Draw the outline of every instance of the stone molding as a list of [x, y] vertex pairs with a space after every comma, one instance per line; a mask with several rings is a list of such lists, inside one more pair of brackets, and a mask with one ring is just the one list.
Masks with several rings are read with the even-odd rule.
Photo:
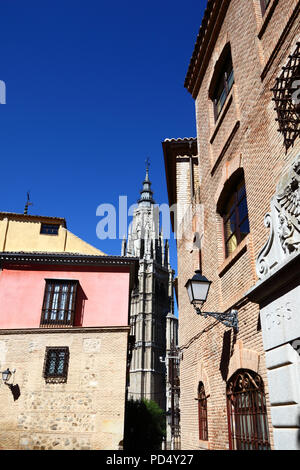
[[277, 190], [271, 201], [271, 211], [267, 213], [264, 219], [264, 225], [270, 229], [269, 238], [259, 253], [257, 258], [256, 267], [256, 272], [259, 279], [263, 279], [275, 270], [277, 265], [289, 261], [295, 254], [300, 253], [300, 154], [298, 154], [292, 164], [290, 169], [281, 179], [277, 187]]
[[260, 360], [260, 355], [256, 351], [244, 348], [241, 340], [238, 340], [236, 346], [235, 351], [231, 358], [229, 363], [228, 374], [229, 379], [237, 370], [242, 369], [248, 369], [258, 373]]
[[211, 392], [210, 387], [209, 378], [205, 368], [204, 365], [203, 361], [199, 361], [197, 367], [196, 379], [195, 388], [195, 392], [196, 396], [198, 392], [198, 388], [199, 382], [202, 382], [204, 385], [206, 397], [210, 396]]
[[108, 327], [104, 327], [82, 327], [78, 328], [74, 327], [64, 328], [59, 327], [57, 328], [29, 328], [7, 329], [0, 329], [0, 335], [16, 335], [20, 334], [24, 335], [29, 334], [48, 334], [65, 333], [69, 333], [73, 334], [78, 333], [95, 333], [118, 332], [130, 332], [130, 326], [114, 326]]

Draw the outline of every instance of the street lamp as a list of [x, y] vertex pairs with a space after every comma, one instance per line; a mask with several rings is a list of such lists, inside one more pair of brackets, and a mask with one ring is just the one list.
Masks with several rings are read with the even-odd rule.
[[196, 270], [194, 276], [190, 279], [189, 279], [185, 285], [189, 298], [190, 302], [194, 307], [197, 314], [207, 318], [207, 316], [211, 316], [226, 326], [232, 328], [238, 333], [238, 323], [237, 310], [232, 309], [229, 313], [209, 312], [201, 312], [201, 309], [204, 303], [206, 302], [208, 294], [212, 281], [208, 280], [201, 272], [200, 270]]
[[10, 378], [12, 374], [12, 373], [9, 369], [8, 367], [6, 370], [2, 372], [2, 379], [4, 383], [7, 383]]

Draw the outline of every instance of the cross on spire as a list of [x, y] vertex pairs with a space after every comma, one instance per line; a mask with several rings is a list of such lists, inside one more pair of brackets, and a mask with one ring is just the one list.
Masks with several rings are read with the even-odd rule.
[[150, 159], [148, 156], [145, 161], [146, 165], [146, 169], [149, 170], [150, 163]]

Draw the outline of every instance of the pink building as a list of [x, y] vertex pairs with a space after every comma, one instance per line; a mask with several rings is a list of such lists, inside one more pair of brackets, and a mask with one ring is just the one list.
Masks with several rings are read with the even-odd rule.
[[129, 328], [129, 313], [130, 293], [136, 278], [137, 262], [135, 258], [95, 255], [83, 255], [67, 253], [3, 252], [0, 256], [0, 371], [10, 370], [11, 374], [6, 384], [1, 379], [0, 392], [0, 449], [117, 449], [122, 446], [123, 435]]

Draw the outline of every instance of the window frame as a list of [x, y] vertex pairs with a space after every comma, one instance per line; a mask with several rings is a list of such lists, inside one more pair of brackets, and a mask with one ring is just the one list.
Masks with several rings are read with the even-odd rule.
[[199, 436], [199, 440], [204, 441], [208, 441], [208, 426], [207, 403], [207, 397], [205, 393], [205, 388], [203, 382], [199, 382], [198, 389], [198, 395], [197, 399], [198, 403], [198, 420]]
[[[215, 121], [216, 123], [224, 107], [226, 102], [234, 83], [234, 72], [232, 60], [231, 51], [229, 50], [223, 63], [221, 69], [218, 74], [212, 95], [212, 99], [214, 108], [214, 115]], [[218, 91], [222, 89], [221, 93]], [[219, 103], [221, 104], [219, 109]]]
[[260, 0], [260, 1], [262, 16], [264, 16], [267, 10], [269, 5], [271, 2], [271, 0]]
[[[40, 323], [40, 327], [69, 327], [74, 326], [75, 318], [77, 293], [79, 281], [72, 279], [45, 279], [45, 285], [41, 316]], [[63, 310], [63, 318], [61, 319], [57, 318]], [[67, 286], [67, 291], [63, 291], [63, 286]], [[55, 290], [57, 286], [59, 286], [59, 291]], [[56, 308], [53, 307], [55, 301], [56, 304]], [[62, 302], [64, 307], [67, 306], [67, 308], [62, 308]], [[55, 300], [54, 300], [54, 296], [56, 296]], [[54, 316], [54, 318], [50, 317]]]
[[[65, 383], [67, 381], [69, 365], [69, 361], [70, 355], [68, 346], [47, 346], [45, 352], [44, 364], [43, 371], [43, 376], [47, 382], [61, 383]], [[55, 359], [54, 372], [50, 374], [49, 370], [51, 363], [51, 354], [55, 353]], [[59, 355], [62, 351], [64, 353], [63, 364], [63, 368], [61, 373], [57, 372], [60, 366], [59, 360], [60, 361]]]
[[264, 383], [260, 375], [253, 371], [248, 369], [238, 369], [230, 378], [227, 383], [226, 389], [228, 422], [229, 442], [229, 446], [230, 450], [271, 450], [269, 427], [268, 422], [266, 396], [265, 397]]
[[[226, 201], [224, 205], [224, 210], [222, 215], [223, 225], [223, 235], [225, 256], [226, 258], [231, 255], [234, 250], [231, 252], [229, 252], [228, 243], [233, 236], [236, 236], [237, 246], [240, 244], [250, 231], [249, 216], [246, 187], [244, 178], [242, 178], [233, 185], [232, 184], [231, 190], [228, 194]], [[235, 230], [227, 237], [226, 232], [227, 234], [226, 225], [234, 213], [235, 221]], [[239, 206], [245, 199], [247, 210], [246, 215], [240, 220]], [[242, 237], [240, 228], [247, 219], [248, 222], [249, 230], [246, 235]], [[241, 198], [238, 197], [239, 187], [242, 182], [243, 184], [244, 192]], [[225, 208], [226, 209], [232, 197], [234, 197], [234, 201], [230, 209], [225, 212]]]
[[[40, 234], [45, 235], [50, 235], [57, 236], [59, 232], [59, 228], [60, 226], [61, 225], [57, 224], [41, 223]], [[51, 230], [55, 230], [56, 231], [51, 231]], [[49, 231], [49, 232], [47, 231], [48, 229]]]

